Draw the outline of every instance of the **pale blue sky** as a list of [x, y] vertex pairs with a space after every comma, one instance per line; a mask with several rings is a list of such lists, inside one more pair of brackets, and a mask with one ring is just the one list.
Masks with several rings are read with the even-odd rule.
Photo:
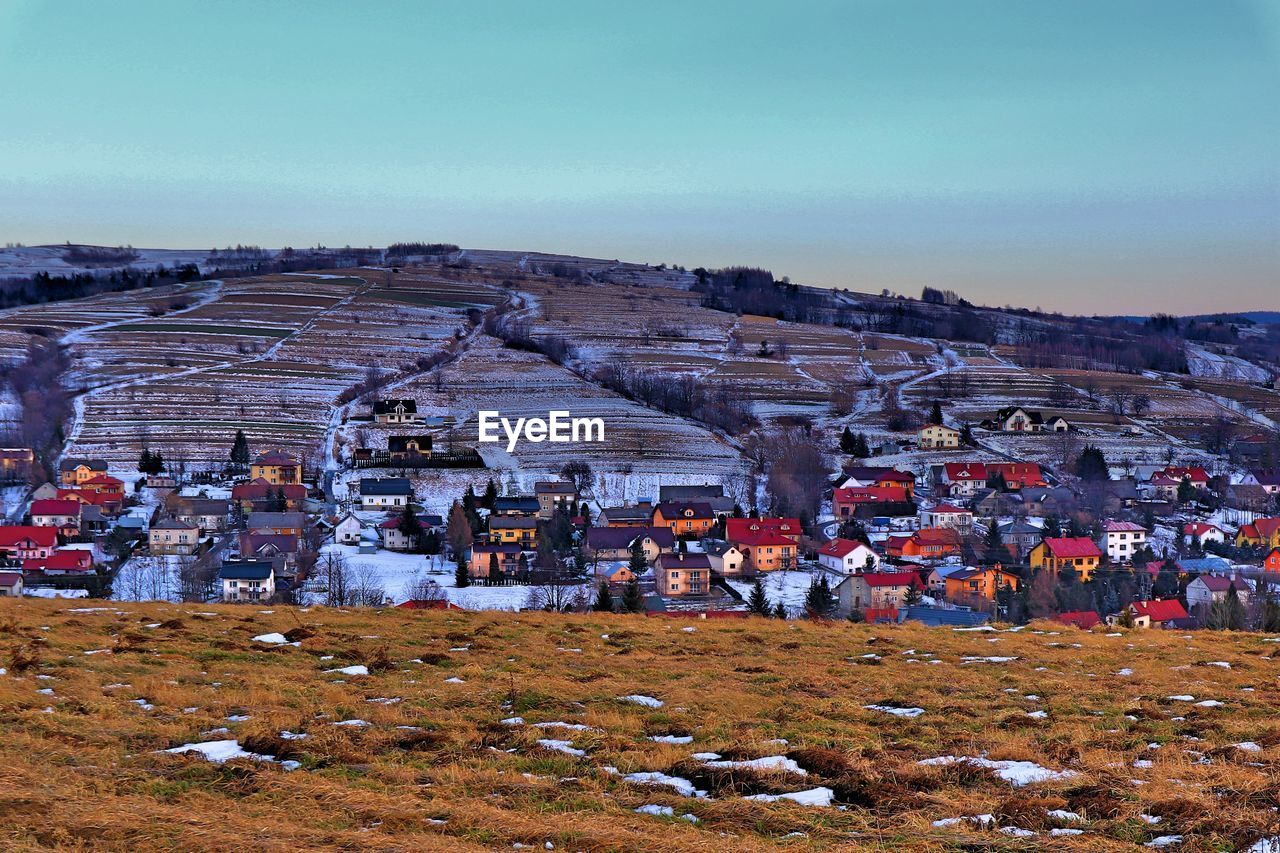
[[401, 239], [442, 239], [469, 246], [554, 251], [691, 265], [758, 264], [808, 283], [916, 293], [925, 284], [955, 289], [976, 301], [1102, 313], [1280, 308], [1280, 2], [937, 0], [933, 2], [366, 2], [48, 2], [0, 0], [0, 241], [73, 241], [156, 246], [378, 244]]

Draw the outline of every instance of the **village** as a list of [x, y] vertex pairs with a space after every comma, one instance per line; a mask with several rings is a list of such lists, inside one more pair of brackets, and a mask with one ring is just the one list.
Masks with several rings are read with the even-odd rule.
[[[1086, 441], [1068, 467], [965, 458], [976, 434], [1069, 433], [1078, 428], [1063, 417], [1012, 405], [975, 424], [948, 425], [937, 404], [913, 436], [917, 452], [944, 452], [956, 461], [898, 467], [872, 464], [864, 436], [845, 429], [838, 442], [844, 453], [829, 472], [820, 510], [808, 519], [769, 511], [777, 501], [764, 489], [723, 482], [657, 484], [656, 493], [618, 502], [599, 500], [590, 464], [572, 458], [525, 490], [487, 471], [474, 446], [455, 443], [453, 418], [420, 416], [414, 399], [371, 399], [355, 419], [377, 427], [386, 447], [353, 447], [340, 470], [308, 470], [303, 459], [274, 447], [251, 451], [242, 432], [233, 437], [221, 470], [179, 471], [146, 449], [132, 483], [112, 475], [103, 460], [65, 457], [56, 481], [36, 485], [0, 529], [0, 595], [239, 603], [501, 610], [616, 611], [695, 619], [766, 617], [968, 626], [1046, 618], [1085, 629], [1101, 624], [1140, 628], [1280, 629], [1280, 471], [1258, 467], [1236, 476], [1212, 475], [1201, 465], [1118, 465]], [[31, 450], [2, 450], [5, 482], [19, 484], [31, 476]], [[448, 473], [471, 468], [466, 487], [450, 494]]]

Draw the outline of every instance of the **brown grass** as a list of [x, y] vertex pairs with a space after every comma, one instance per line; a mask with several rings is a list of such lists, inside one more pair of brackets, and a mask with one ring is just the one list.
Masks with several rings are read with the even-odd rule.
[[[770, 620], [696, 624], [625, 616], [309, 610], [0, 600], [0, 778], [3, 848], [507, 850], [515, 843], [566, 850], [945, 849], [949, 848], [1127, 850], [1158, 835], [1184, 834], [1186, 850], [1234, 849], [1280, 831], [1280, 727], [1276, 723], [1275, 644], [1248, 634], [1134, 632], [1115, 637], [1040, 624], [1018, 633], [957, 632], [913, 626], [787, 624]], [[983, 755], [1075, 771], [1074, 778], [1014, 788], [987, 768], [966, 764], [921, 766], [921, 758]], [[186, 743], [235, 737], [250, 752], [301, 762], [291, 773], [275, 762], [240, 760], [220, 764], [159, 751]], [[786, 755], [808, 774], [704, 766], [694, 752], [715, 752], [732, 761]], [[639, 770], [683, 775], [711, 797], [684, 798], [669, 788], [635, 786], [620, 777]], [[831, 787], [840, 809], [748, 801], [743, 796], [795, 791]], [[1003, 825], [1037, 832], [1027, 840], [969, 824], [935, 827], [932, 821], [990, 813]], [[1052, 808], [1079, 812], [1084, 835], [1051, 838]], [[254, 644], [252, 635], [289, 630], [300, 647]], [[870, 704], [925, 708], [916, 719], [863, 709]], [[345, 677], [324, 671], [360, 662], [371, 667], [369, 677]], [[538, 745], [539, 738], [569, 741], [583, 758]], [[1226, 703], [1213, 709], [1167, 698], [1179, 693]], [[635, 813], [645, 804], [672, 806], [673, 819]], [[618, 700], [629, 693], [659, 697], [657, 709]], [[692, 735], [689, 746], [651, 741], [655, 735]], [[965, 663], [964, 656], [1016, 657], [1008, 663]], [[537, 722], [577, 723], [590, 729], [535, 728]], [[332, 725], [351, 718], [369, 722], [363, 728]], [[1261, 745], [1260, 753], [1235, 747], [1246, 740]]]

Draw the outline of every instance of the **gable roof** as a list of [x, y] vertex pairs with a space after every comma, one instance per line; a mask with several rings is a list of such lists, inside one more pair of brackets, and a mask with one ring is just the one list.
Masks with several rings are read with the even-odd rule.
[[22, 561], [23, 572], [58, 571], [92, 571], [93, 557], [90, 551], [82, 549], [71, 549], [63, 548], [55, 551], [47, 558], [29, 558]]
[[372, 406], [372, 413], [375, 415], [388, 414], [394, 412], [399, 407], [403, 407], [405, 413], [412, 413], [416, 414], [417, 410], [416, 400], [412, 399], [386, 399], [375, 401]]
[[1043, 540], [1044, 544], [1055, 558], [1101, 558], [1101, 552], [1094, 541], [1086, 537], [1048, 537]]
[[296, 501], [306, 497], [306, 486], [299, 484], [274, 485], [264, 478], [258, 478], [248, 483], [238, 484], [232, 487], [232, 499], [240, 501], [247, 500], [260, 500], [275, 496], [282, 492], [287, 500]]
[[980, 481], [985, 483], [988, 478], [986, 464], [978, 462], [963, 463], [959, 462], [949, 462], [944, 464], [944, 473], [946, 480], [951, 482], [960, 481]]
[[859, 578], [870, 587], [884, 587], [909, 586], [918, 587], [920, 584], [918, 575], [914, 572], [874, 572], [851, 576], [853, 578]]
[[766, 533], [778, 536], [800, 536], [803, 532], [798, 518], [781, 518], [759, 517], [757, 518], [730, 518], [726, 520], [726, 538], [730, 541], [743, 541], [745, 537]]
[[1149, 617], [1154, 622], [1162, 622], [1188, 618], [1188, 614], [1178, 599], [1168, 599], [1139, 602], [1133, 602], [1130, 606], [1136, 615]]
[[257, 511], [249, 513], [246, 526], [249, 530], [267, 528], [303, 528], [306, 524], [306, 514], [298, 511], [288, 512], [280, 512]]
[[1061, 613], [1054, 617], [1055, 621], [1075, 626], [1082, 629], [1087, 630], [1102, 622], [1097, 612], [1090, 610], [1084, 610], [1082, 611], [1070, 611]]
[[266, 560], [226, 560], [221, 565], [219, 572], [219, 579], [226, 580], [266, 580], [272, 576], [274, 569], [273, 564]]
[[401, 435], [387, 437], [388, 452], [402, 453], [407, 452], [409, 443], [416, 443], [419, 450], [425, 450], [430, 451], [432, 448], [432, 437], [429, 435]]
[[64, 499], [43, 499], [33, 501], [30, 507], [30, 514], [33, 518], [37, 516], [79, 516], [82, 504], [76, 500]]
[[942, 528], [923, 528], [914, 532], [909, 538], [917, 544], [928, 546], [934, 545], [943, 546], [960, 546], [962, 541], [959, 532], [953, 528], [946, 527]]
[[175, 518], [168, 518], [155, 522], [150, 527], [151, 530], [177, 530], [184, 531], [197, 530], [198, 528], [194, 525], [187, 523]]
[[689, 501], [670, 501], [659, 503], [654, 509], [655, 514], [660, 512], [664, 519], [671, 520], [691, 518], [697, 520], [710, 520], [714, 518], [714, 513], [709, 503]]
[[62, 460], [59, 465], [59, 472], [68, 472], [82, 466], [95, 471], [101, 471], [105, 472], [108, 468], [108, 463], [104, 460], [79, 457], [70, 457]]
[[565, 481], [537, 481], [534, 486], [534, 491], [535, 495], [545, 494], [552, 495], [562, 494], [567, 495], [574, 495], [576, 492], [572, 484]]
[[636, 538], [651, 538], [659, 548], [673, 548], [675, 537], [669, 527], [594, 527], [587, 530], [586, 544], [589, 548], [600, 550], [611, 550], [628, 549]]
[[359, 483], [359, 491], [361, 496], [406, 496], [412, 494], [412, 486], [409, 478], [362, 478]]
[[1226, 532], [1216, 525], [1204, 522], [1189, 522], [1183, 525], [1182, 531], [1185, 536], [1200, 537], [1209, 532], [1215, 530], [1223, 534]]
[[706, 554], [690, 553], [686, 554], [671, 553], [660, 555], [655, 562], [664, 570], [694, 569], [711, 569], [711, 564]]
[[[536, 497], [528, 496], [498, 496], [495, 500], [493, 512], [523, 512], [536, 513], [540, 507]], [[647, 517], [651, 514], [651, 510], [646, 510], [643, 516]]]
[[517, 529], [536, 528], [538, 519], [530, 517], [492, 516], [489, 519], [489, 527], [491, 530], [504, 529]]
[[259, 454], [255, 459], [252, 464], [257, 465], [281, 466], [298, 465], [297, 460], [291, 455], [279, 450], [271, 450]]
[[900, 486], [859, 486], [834, 489], [832, 503], [845, 504], [901, 503], [909, 500], [905, 488]]
[[1250, 588], [1242, 579], [1216, 575], [1205, 574], [1197, 577], [1192, 583], [1201, 583], [1211, 592], [1225, 592], [1233, 587], [1238, 591], [1251, 592]]
[[659, 502], [697, 501], [724, 497], [723, 485], [664, 485], [659, 487]]
[[1103, 528], [1103, 532], [1146, 532], [1146, 528], [1132, 522], [1124, 521], [1110, 520], [1104, 523]]
[[860, 548], [867, 548], [865, 544], [857, 540], [853, 540], [840, 538], [836, 538], [822, 546], [817, 552], [821, 555], [833, 557], [841, 559], [856, 551]]

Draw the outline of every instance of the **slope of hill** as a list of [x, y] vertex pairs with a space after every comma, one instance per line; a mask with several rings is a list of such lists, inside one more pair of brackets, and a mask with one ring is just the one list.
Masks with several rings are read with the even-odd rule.
[[101, 847], [112, 849], [509, 849], [517, 845], [573, 850], [751, 850], [786, 845], [818, 849], [942, 848], [1123, 850], [1177, 836], [1186, 849], [1240, 849], [1280, 832], [1280, 725], [1276, 723], [1275, 638], [1240, 633], [1084, 632], [1045, 623], [1010, 632], [751, 621], [692, 622], [620, 616], [493, 615], [439, 611], [285, 609], [151, 604], [88, 607], [63, 601], [0, 601], [0, 733], [6, 849]]

